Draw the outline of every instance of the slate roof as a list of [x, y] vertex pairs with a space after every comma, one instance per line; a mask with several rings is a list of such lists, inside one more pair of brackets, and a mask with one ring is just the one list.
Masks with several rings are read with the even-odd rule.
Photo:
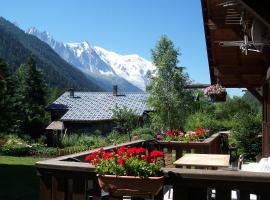
[[146, 111], [152, 110], [146, 105], [146, 101], [150, 94], [143, 92], [136, 92], [122, 93], [119, 95], [115, 96], [110, 92], [75, 92], [74, 97], [70, 97], [70, 92], [66, 92], [61, 96], [46, 109], [51, 110], [59, 110], [63, 109], [67, 111], [60, 120], [63, 121], [90, 121], [111, 120], [113, 114], [111, 110], [116, 107], [114, 106], [122, 107], [126, 106], [127, 108], [132, 109], [139, 117]]

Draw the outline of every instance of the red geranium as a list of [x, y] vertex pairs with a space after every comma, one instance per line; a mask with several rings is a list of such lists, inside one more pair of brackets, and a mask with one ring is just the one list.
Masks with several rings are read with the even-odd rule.
[[200, 128], [197, 129], [196, 134], [197, 136], [201, 136], [203, 134], [204, 130], [204, 129], [200, 127]]
[[146, 154], [146, 149], [142, 147], [140, 147], [136, 149], [136, 154], [138, 155], [142, 155]]
[[132, 147], [128, 148], [124, 147], [119, 147], [115, 152], [111, 151], [109, 152], [105, 152], [104, 149], [99, 150], [90, 154], [85, 157], [85, 161], [89, 162], [95, 166], [98, 173], [103, 174], [129, 175], [134, 176], [154, 176], [159, 174], [160, 167], [162, 166], [162, 160], [157, 158], [164, 156], [163, 151], [154, 150], [148, 156], [146, 148], [140, 147]]
[[164, 152], [163, 151], [155, 150], [151, 152], [150, 155], [151, 157], [155, 158], [159, 157], [163, 157], [164, 156]]
[[121, 147], [117, 149], [117, 153], [120, 157], [121, 156], [126, 152], [127, 148], [125, 146], [121, 146]]
[[115, 153], [114, 155], [114, 152], [106, 152], [105, 154], [104, 152], [103, 159], [107, 160], [113, 157], [114, 157]]

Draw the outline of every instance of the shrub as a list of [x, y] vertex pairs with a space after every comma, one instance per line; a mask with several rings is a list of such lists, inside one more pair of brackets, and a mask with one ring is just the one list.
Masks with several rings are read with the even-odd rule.
[[234, 116], [233, 119], [236, 123], [234, 125], [232, 130], [231, 137], [234, 142], [238, 148], [240, 153], [244, 155], [245, 159], [250, 160], [255, 160], [255, 156], [259, 154], [261, 151], [261, 138], [258, 137], [258, 134], [262, 132], [261, 125], [261, 116], [260, 114], [248, 113], [239, 113]]
[[113, 144], [118, 144], [123, 143], [129, 141], [129, 139], [128, 135], [124, 134], [120, 134], [119, 132], [114, 130], [113, 132], [112, 130], [112, 132], [108, 134], [107, 139], [108, 139], [108, 143]]
[[8, 134], [6, 143], [3, 145], [2, 150], [1, 150], [3, 154], [15, 156], [24, 156], [29, 154], [31, 147], [31, 146], [27, 144], [27, 142], [15, 135], [9, 135]]
[[54, 157], [58, 155], [58, 149], [53, 147], [37, 146], [39, 147], [32, 147], [30, 151], [30, 154], [38, 157]]
[[202, 127], [208, 130], [212, 133], [226, 129], [219, 121], [215, 120], [215, 118], [209, 114], [201, 112], [197, 112], [195, 113], [190, 115], [187, 119], [184, 129], [187, 131], [192, 130], [196, 130], [201, 127]]
[[76, 144], [79, 138], [79, 135], [75, 134], [68, 134], [70, 135], [65, 135], [60, 137], [59, 141], [58, 146], [62, 148], [73, 146], [76, 146]]
[[149, 140], [154, 138], [155, 134], [155, 132], [150, 128], [145, 127], [141, 127], [133, 130], [131, 136], [132, 134], [133, 139], [135, 137], [138, 139]]

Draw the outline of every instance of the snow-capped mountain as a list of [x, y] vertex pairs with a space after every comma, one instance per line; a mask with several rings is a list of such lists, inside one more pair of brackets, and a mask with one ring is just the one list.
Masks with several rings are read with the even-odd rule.
[[141, 89], [144, 90], [146, 85], [148, 82], [147, 76], [146, 75], [149, 70], [151, 73], [155, 73], [156, 67], [149, 61], [135, 54], [133, 55], [121, 55], [104, 49], [100, 47], [95, 46], [94, 49], [101, 59], [113, 68], [114, 72], [121, 77], [127, 80]]
[[130, 91], [145, 90], [145, 87], [148, 82], [147, 76], [146, 75], [149, 70], [153, 74], [155, 71], [155, 66], [149, 61], [143, 58], [138, 55], [121, 55], [111, 51], [109, 51], [97, 46], [93, 47], [86, 41], [78, 43], [66, 43], [55, 41], [51, 35], [47, 31], [41, 32], [35, 28], [31, 28], [26, 31], [29, 35], [30, 34], [34, 35], [49, 45], [64, 59], [71, 64], [75, 66], [86, 74], [100, 83], [104, 87], [109, 90], [111, 89], [111, 85], [116, 84], [120, 86], [123, 90]]

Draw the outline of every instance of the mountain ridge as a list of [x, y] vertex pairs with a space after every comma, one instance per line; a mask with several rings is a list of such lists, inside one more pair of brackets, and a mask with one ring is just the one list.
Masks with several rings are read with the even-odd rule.
[[51, 87], [57, 87], [65, 89], [68, 89], [72, 87], [79, 90], [98, 91], [103, 91], [103, 89], [97, 85], [87, 77], [79, 70], [68, 63], [59, 56], [48, 44], [33, 36], [26, 33], [15, 25], [4, 18], [0, 16], [0, 57], [4, 59], [10, 66], [10, 70], [13, 74], [18, 69], [21, 64], [25, 63], [27, 58], [32, 55], [36, 61], [38, 67], [43, 73], [46, 83]]
[[54, 40], [53, 36], [46, 31], [42, 32], [33, 27], [25, 31], [28, 33], [34, 35], [48, 44], [64, 59], [71, 64], [75, 66], [87, 75], [99, 82], [103, 82], [104, 83], [103, 87], [109, 87], [111, 90], [111, 85], [118, 85], [127, 91], [137, 91], [144, 90], [148, 82], [147, 76], [147, 72], [155, 73], [155, 66], [150, 62], [136, 54], [126, 55], [121, 55], [115, 52], [107, 50], [103, 48], [96, 46], [91, 46], [89, 42], [85, 41], [81, 42], [59, 42]]

